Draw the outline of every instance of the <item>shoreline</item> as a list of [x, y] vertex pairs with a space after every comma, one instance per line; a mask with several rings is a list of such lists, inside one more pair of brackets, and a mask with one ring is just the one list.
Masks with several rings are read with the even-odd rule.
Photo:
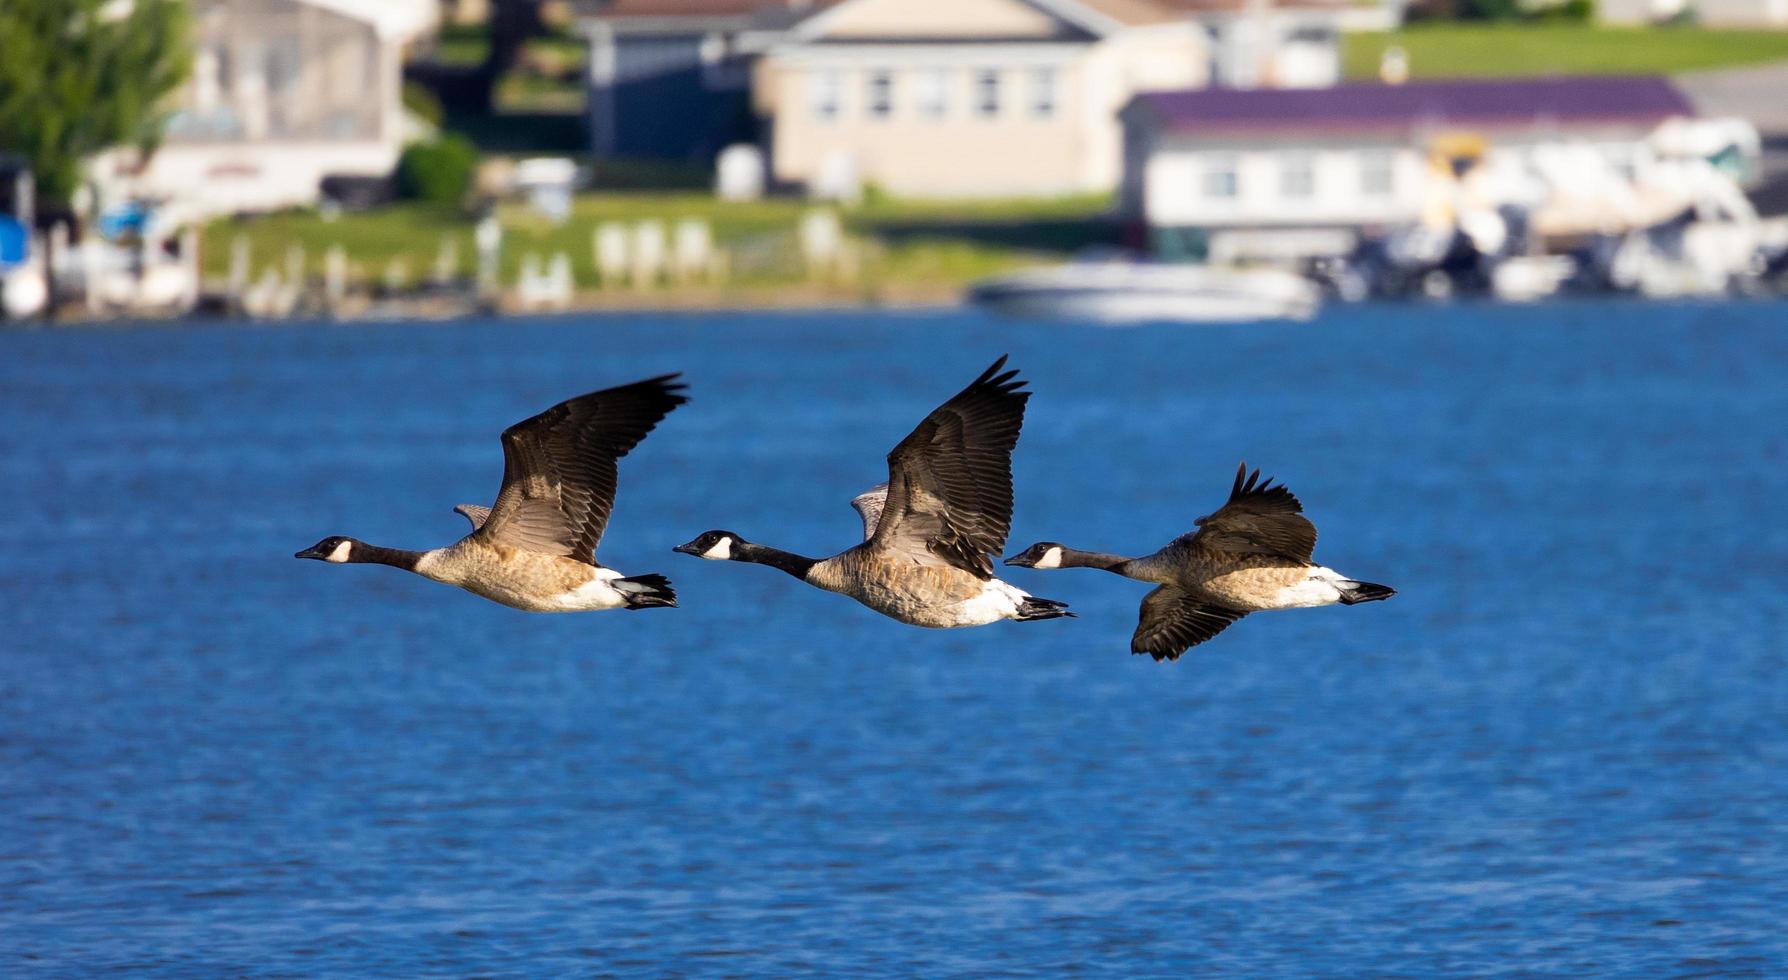
[[955, 287], [930, 284], [860, 288], [803, 284], [786, 288], [691, 288], [657, 291], [580, 291], [566, 304], [525, 305], [509, 294], [492, 303], [461, 293], [384, 298], [350, 297], [333, 309], [306, 307], [284, 316], [256, 316], [230, 309], [219, 295], [211, 294], [194, 310], [162, 313], [134, 311], [92, 315], [80, 304], [68, 304], [57, 316], [15, 320], [0, 319], [0, 329], [100, 327], [119, 324], [332, 322], [346, 324], [361, 322], [444, 321], [480, 316], [504, 319], [521, 317], [616, 313], [734, 313], [880, 309], [901, 311], [946, 310], [966, 306], [963, 291]]

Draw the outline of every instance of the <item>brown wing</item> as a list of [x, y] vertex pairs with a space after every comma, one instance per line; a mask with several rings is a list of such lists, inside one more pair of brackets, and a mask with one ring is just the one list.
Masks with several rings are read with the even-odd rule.
[[1139, 623], [1132, 640], [1133, 654], [1149, 653], [1156, 661], [1176, 660], [1189, 648], [1210, 639], [1248, 613], [1206, 603], [1173, 586], [1163, 585], [1150, 592], [1141, 603]]
[[506, 464], [502, 487], [487, 519], [473, 535], [485, 541], [549, 555], [562, 555], [593, 565], [595, 550], [611, 514], [617, 483], [616, 461], [634, 448], [671, 410], [687, 401], [674, 374], [575, 397], [511, 427], [501, 435]]
[[454, 511], [467, 518], [475, 531], [487, 521], [491, 512], [490, 508], [471, 504], [461, 504], [454, 507]]
[[886, 505], [868, 546], [902, 554], [923, 565], [948, 564], [989, 580], [992, 576], [992, 561], [1003, 549], [1010, 526], [1012, 503], [1010, 458], [1019, 436], [1029, 392], [1024, 391], [1016, 370], [1003, 371], [1004, 355], [967, 387], [934, 411], [887, 456], [890, 474]]
[[867, 490], [852, 499], [851, 506], [858, 512], [863, 524], [864, 540], [869, 540], [873, 535], [878, 524], [888, 496], [888, 484], [884, 483]]
[[1310, 562], [1318, 534], [1314, 526], [1302, 513], [1301, 503], [1286, 487], [1273, 485], [1271, 479], [1261, 480], [1258, 469], [1250, 474], [1244, 461], [1239, 468], [1229, 501], [1219, 510], [1194, 522], [1200, 528], [1191, 541], [1196, 546], [1229, 553], [1267, 554], [1306, 564]]

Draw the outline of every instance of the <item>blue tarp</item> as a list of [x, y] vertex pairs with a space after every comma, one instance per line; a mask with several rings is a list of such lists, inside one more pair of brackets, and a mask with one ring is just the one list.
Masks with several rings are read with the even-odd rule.
[[16, 219], [8, 215], [0, 215], [0, 268], [7, 268], [23, 264], [27, 259], [29, 252], [29, 236], [24, 226]]

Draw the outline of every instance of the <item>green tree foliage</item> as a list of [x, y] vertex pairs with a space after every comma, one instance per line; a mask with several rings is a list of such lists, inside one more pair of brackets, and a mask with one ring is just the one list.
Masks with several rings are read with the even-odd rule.
[[412, 144], [405, 149], [397, 164], [396, 177], [398, 193], [405, 198], [444, 204], [457, 204], [464, 199], [471, 186], [477, 165], [478, 155], [473, 145], [463, 137], [449, 134], [433, 142]]
[[475, 74], [480, 106], [487, 112], [494, 110], [496, 86], [499, 80], [515, 67], [528, 40], [541, 33], [543, 26], [539, 0], [493, 0], [489, 19], [489, 43], [484, 60]]
[[22, 154], [36, 171], [40, 195], [48, 203], [67, 204], [81, 180], [80, 166], [87, 157], [114, 146], [134, 144], [151, 150], [159, 139], [167, 96], [183, 83], [191, 67], [186, 3], [175, 0], [0, 0], [0, 150]]

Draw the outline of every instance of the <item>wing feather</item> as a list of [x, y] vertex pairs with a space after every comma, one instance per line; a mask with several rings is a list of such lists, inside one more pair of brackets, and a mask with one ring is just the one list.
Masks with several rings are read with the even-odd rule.
[[1150, 592], [1141, 603], [1138, 625], [1132, 639], [1132, 651], [1136, 654], [1148, 653], [1157, 661], [1176, 660], [1189, 648], [1212, 638], [1247, 613], [1203, 602], [1174, 586], [1162, 585]]
[[869, 546], [901, 554], [922, 565], [951, 565], [986, 579], [992, 578], [992, 558], [1002, 553], [1010, 527], [1013, 502], [1010, 460], [1020, 433], [1029, 396], [1015, 370], [1003, 370], [1007, 358], [1002, 356], [969, 386], [935, 410], [888, 455], [889, 479], [887, 498]]
[[1317, 537], [1315, 526], [1302, 514], [1301, 503], [1285, 486], [1273, 484], [1271, 477], [1262, 481], [1258, 468], [1250, 474], [1245, 462], [1239, 467], [1229, 500], [1221, 509], [1194, 522], [1200, 529], [1191, 540], [1195, 546], [1219, 552], [1272, 555], [1305, 564], [1310, 563]]
[[454, 507], [454, 511], [467, 518], [471, 524], [474, 531], [481, 527], [489, 518], [491, 512], [490, 508], [471, 504], [462, 504]]
[[883, 483], [867, 490], [852, 499], [851, 506], [858, 512], [863, 524], [864, 541], [869, 540], [873, 535], [878, 524], [888, 496], [888, 483]]
[[676, 373], [578, 396], [508, 428], [501, 437], [506, 461], [502, 487], [487, 519], [475, 534], [485, 541], [544, 554], [565, 556], [593, 565], [595, 551], [611, 515], [618, 479], [616, 461], [632, 450], [669, 412], [687, 401]]

